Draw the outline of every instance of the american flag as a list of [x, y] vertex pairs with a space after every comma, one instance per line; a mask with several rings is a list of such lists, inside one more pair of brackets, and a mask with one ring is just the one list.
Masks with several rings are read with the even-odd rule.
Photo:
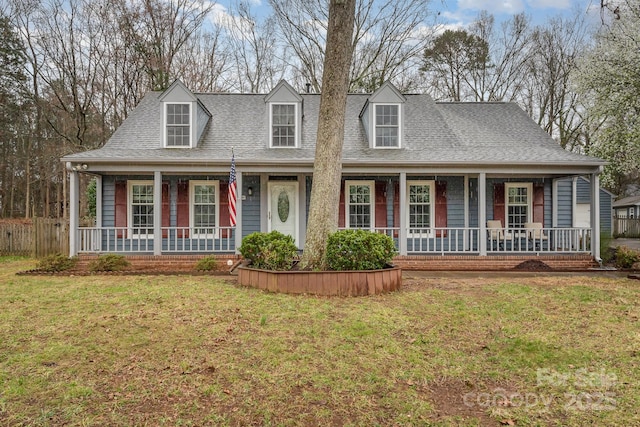
[[236, 172], [235, 165], [235, 157], [233, 153], [232, 155], [231, 168], [229, 181], [228, 196], [228, 204], [230, 220], [230, 226], [236, 226], [236, 212], [237, 190]]

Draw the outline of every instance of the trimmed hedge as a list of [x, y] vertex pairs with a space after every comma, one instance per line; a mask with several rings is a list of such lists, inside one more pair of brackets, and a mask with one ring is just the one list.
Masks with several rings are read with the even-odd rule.
[[251, 261], [251, 265], [256, 268], [269, 270], [282, 271], [290, 270], [293, 266], [294, 261], [298, 255], [298, 250], [292, 237], [274, 230], [269, 233], [256, 232], [249, 235], [243, 239], [242, 244], [238, 249], [243, 257]]
[[354, 230], [342, 230], [332, 234], [328, 240], [326, 252], [326, 258], [327, 264], [330, 270], [373, 270], [385, 268], [392, 260], [397, 253], [393, 239], [389, 236], [384, 234], [363, 230]]

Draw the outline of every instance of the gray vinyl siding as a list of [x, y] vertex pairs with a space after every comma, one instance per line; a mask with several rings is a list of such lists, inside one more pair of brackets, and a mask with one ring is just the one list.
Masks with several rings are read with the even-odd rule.
[[453, 177], [438, 178], [438, 181], [446, 181], [447, 183], [446, 189], [447, 209], [447, 226], [451, 228], [461, 228], [465, 226], [464, 219], [465, 215], [464, 200], [464, 177]]
[[[243, 182], [241, 195], [239, 195], [240, 200], [244, 194], [247, 198], [242, 201], [242, 232], [243, 238], [252, 233], [261, 231], [260, 200], [261, 200], [260, 183], [260, 176], [248, 176], [244, 175], [242, 180]], [[251, 196], [248, 195], [248, 187], [252, 187], [253, 195]]]
[[115, 227], [115, 177], [111, 176], [104, 176], [102, 180], [103, 187], [102, 192], [102, 223], [103, 227]]
[[[469, 227], [479, 227], [478, 208], [479, 201], [478, 198], [478, 178], [470, 178], [469, 181]], [[493, 193], [493, 190], [490, 191]], [[490, 196], [493, 197], [493, 195]]]
[[200, 139], [209, 120], [209, 116], [207, 112], [203, 108], [200, 104], [196, 103], [197, 107], [197, 118], [196, 143], [195, 145], [197, 146]]
[[557, 223], [558, 227], [573, 227], [573, 215], [572, 192], [572, 180], [559, 180], [557, 186], [557, 204], [558, 202], [557, 211]]
[[576, 185], [576, 203], [590, 203], [591, 199], [591, 183], [582, 177], [577, 180]]
[[600, 192], [600, 227], [602, 235], [605, 235], [611, 237], [613, 228], [612, 223], [612, 199], [611, 194], [601, 189]]

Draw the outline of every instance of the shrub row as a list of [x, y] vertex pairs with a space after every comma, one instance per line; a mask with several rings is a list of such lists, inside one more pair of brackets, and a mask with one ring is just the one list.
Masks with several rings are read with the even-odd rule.
[[[338, 271], [355, 270], [370, 270], [381, 269], [389, 264], [397, 252], [392, 238], [386, 235], [363, 230], [341, 230], [331, 235], [328, 240], [326, 251], [326, 261], [329, 269]], [[292, 238], [276, 231], [268, 233], [253, 233], [244, 238], [239, 251], [243, 257], [251, 261], [252, 267], [271, 270], [290, 270], [298, 256], [297, 248]]]

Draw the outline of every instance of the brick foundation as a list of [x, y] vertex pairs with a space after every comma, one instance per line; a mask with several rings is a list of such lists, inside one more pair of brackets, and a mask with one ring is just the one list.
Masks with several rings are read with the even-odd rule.
[[[126, 259], [131, 263], [131, 269], [138, 271], [152, 271], [156, 270], [167, 271], [184, 272], [195, 271], [195, 267], [198, 261], [208, 255], [162, 255], [158, 256], [150, 255], [125, 255]], [[241, 256], [233, 254], [221, 254], [219, 255], [214, 255], [217, 260], [217, 271], [226, 272], [230, 271], [229, 260], [233, 264], [240, 260]], [[78, 268], [86, 267], [93, 259], [95, 259], [100, 255], [94, 254], [84, 254], [79, 256]]]
[[[538, 256], [530, 255], [494, 255], [484, 256], [452, 255], [421, 255], [399, 256], [393, 259], [393, 264], [405, 270], [441, 271], [500, 271], [511, 270], [520, 264], [527, 261], [537, 261], [545, 264], [552, 269], [568, 271], [583, 270], [598, 267], [598, 264], [591, 255], [584, 254], [582, 255], [542, 255]], [[125, 255], [131, 264], [131, 268], [138, 271], [152, 271], [156, 270], [184, 272], [194, 271], [196, 263], [206, 255], [163, 255], [159, 256], [147, 255]], [[241, 259], [241, 255], [229, 254], [214, 255], [218, 260], [218, 271], [227, 273], [230, 269], [228, 261], [234, 264]], [[92, 254], [84, 254], [79, 257], [79, 267], [84, 267], [92, 260], [99, 256]]]
[[446, 255], [442, 256], [433, 255], [429, 256], [399, 256], [394, 259], [394, 264], [399, 266], [406, 270], [443, 271], [501, 271], [513, 269], [520, 264], [527, 261], [535, 261], [543, 263], [555, 270], [585, 270], [599, 266], [591, 255], [543, 255], [539, 256], [507, 255], [474, 256], [454, 255]]

